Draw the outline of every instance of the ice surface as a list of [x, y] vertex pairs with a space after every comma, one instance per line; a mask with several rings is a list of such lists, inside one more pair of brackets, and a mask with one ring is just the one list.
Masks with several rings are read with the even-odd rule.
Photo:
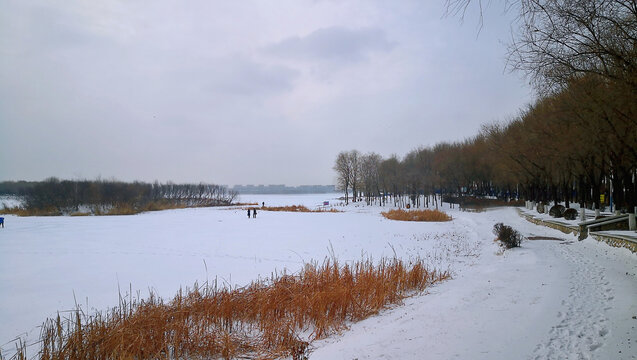
[[[637, 314], [637, 256], [624, 249], [612, 248], [589, 238], [579, 243], [574, 236], [528, 223], [511, 208], [472, 213], [446, 209], [455, 219], [445, 223], [398, 222], [383, 219], [380, 207], [351, 204], [341, 213], [292, 213], [259, 211], [256, 219], [249, 219], [243, 208], [206, 208], [162, 211], [129, 216], [75, 217], [25, 217], [5, 216], [6, 227], [0, 231], [0, 343], [4, 354], [13, 347], [14, 336], [27, 334], [30, 340], [37, 339], [39, 325], [58, 311], [73, 309], [76, 302], [89, 311], [117, 305], [120, 292], [124, 295], [130, 288], [144, 296], [150, 288], [167, 299], [181, 288], [208, 279], [241, 286], [277, 271], [298, 272], [304, 262], [323, 259], [333, 253], [343, 262], [370, 256], [424, 257], [434, 265], [452, 270], [455, 278], [430, 289], [426, 294], [407, 299], [404, 305], [389, 309], [376, 316], [352, 325], [350, 330], [314, 343], [310, 359], [422, 359], [600, 358], [631, 359], [637, 354], [636, 320], [631, 317]], [[526, 236], [547, 236], [563, 238], [568, 241], [524, 241], [521, 248], [503, 252], [493, 240], [492, 227], [497, 221], [509, 224]], [[240, 198], [242, 202], [265, 202], [267, 206], [300, 204], [315, 208], [326, 200], [339, 205], [338, 194], [310, 195], [247, 195]]]

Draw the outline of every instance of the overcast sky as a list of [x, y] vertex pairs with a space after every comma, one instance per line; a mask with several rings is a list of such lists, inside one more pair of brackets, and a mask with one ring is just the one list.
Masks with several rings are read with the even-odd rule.
[[444, 0], [418, 1], [305, 1], [301, 0], [251, 1], [48, 1], [0, 1], [0, 180], [41, 180], [50, 176], [64, 178], [191, 182], [210, 182], [220, 184], [333, 184], [335, 177], [332, 167], [337, 153], [344, 150], [375, 151], [385, 157], [443, 141], [457, 141], [477, 134], [481, 124], [508, 119], [533, 98], [531, 89], [520, 75], [504, 70], [511, 18], [496, 3], [486, 9], [483, 27], [479, 34], [477, 6], [470, 7], [463, 24], [458, 18], [444, 17]]

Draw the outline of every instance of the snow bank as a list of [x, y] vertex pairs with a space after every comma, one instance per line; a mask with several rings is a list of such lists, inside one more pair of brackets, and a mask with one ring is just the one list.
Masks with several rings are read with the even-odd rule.
[[0, 196], [0, 210], [4, 208], [11, 208], [21, 206], [23, 205], [23, 199], [19, 197], [15, 196]]

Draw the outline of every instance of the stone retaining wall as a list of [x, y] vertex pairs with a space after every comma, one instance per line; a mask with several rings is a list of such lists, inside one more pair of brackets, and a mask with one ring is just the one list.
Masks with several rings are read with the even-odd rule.
[[[594, 232], [589, 232], [589, 235], [598, 241], [602, 241], [613, 247], [623, 247], [628, 249], [634, 253], [637, 253], [637, 242], [627, 238], [605, 234], [601, 234]], [[518, 209], [518, 213], [527, 220], [535, 224], [552, 228], [563, 232], [567, 234], [573, 234], [578, 236], [580, 232], [578, 227], [577, 229], [569, 226], [536, 218], [531, 215], [524, 213]]]
[[621, 237], [611, 236], [606, 234], [602, 234], [591, 232], [590, 235], [591, 236], [598, 241], [602, 241], [614, 247], [623, 247], [628, 249], [634, 253], [637, 253], [637, 242]]
[[523, 213], [518, 209], [519, 214], [527, 220], [537, 225], [540, 225], [552, 228], [561, 231], [566, 234], [574, 234], [575, 236], [579, 236], [579, 229], [575, 228], [565, 225], [553, 222], [545, 221], [541, 219], [536, 218], [531, 215]]

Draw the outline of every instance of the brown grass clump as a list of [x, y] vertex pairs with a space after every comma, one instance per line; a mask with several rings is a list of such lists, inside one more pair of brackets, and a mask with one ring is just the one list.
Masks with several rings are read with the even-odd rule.
[[291, 206], [269, 207], [267, 206], [259, 208], [262, 210], [269, 211], [273, 211], [296, 212], [330, 212], [332, 213], [343, 212], [333, 208], [327, 209], [320, 208], [316, 209], [310, 209], [305, 206], [301, 205], [289, 205]]
[[387, 212], [383, 212], [381, 213], [385, 218], [393, 220], [408, 221], [419, 221], [436, 222], [449, 221], [453, 218], [444, 212], [437, 210], [413, 210], [407, 211], [400, 209], [394, 209]]
[[44, 209], [28, 209], [21, 207], [6, 207], [0, 210], [0, 214], [10, 214], [20, 216], [58, 216], [63, 214], [59, 210], [53, 207], [49, 207]]
[[398, 259], [383, 259], [375, 266], [369, 259], [342, 266], [335, 260], [327, 260], [320, 264], [309, 264], [297, 275], [284, 274], [237, 289], [218, 288], [216, 283], [180, 292], [168, 303], [152, 294], [146, 300], [121, 301], [119, 306], [108, 311], [88, 316], [79, 309], [67, 318], [48, 319], [43, 325], [40, 339], [41, 349], [36, 358], [43, 360], [72, 359], [165, 359], [251, 358], [268, 359], [279, 357], [306, 358], [311, 340], [322, 338], [347, 327], [348, 322], [361, 320], [437, 282], [447, 279], [450, 273], [431, 270], [419, 259], [408, 264]]
[[90, 216], [93, 214], [90, 212], [73, 212], [68, 215], [74, 217], [86, 216]]
[[[219, 206], [215, 204], [203, 202], [198, 204], [189, 204], [188, 202], [171, 200], [164, 199], [146, 202], [142, 204], [118, 203], [111, 206], [92, 206], [88, 212], [72, 211], [63, 211], [54, 207], [48, 207], [43, 209], [37, 208], [11, 207], [0, 208], [0, 214], [11, 214], [19, 216], [61, 216], [65, 215], [76, 216], [84, 216], [125, 215], [134, 215], [145, 212], [178, 209]], [[251, 205], [259, 205], [255, 203]]]
[[98, 208], [93, 211], [94, 215], [133, 215], [145, 212], [154, 211], [158, 211], [174, 209], [182, 209], [192, 207], [201, 207], [199, 206], [190, 206], [183, 202], [164, 200], [158, 200], [145, 203], [140, 205], [136, 205], [125, 203], [119, 203], [112, 207], [104, 211]]

